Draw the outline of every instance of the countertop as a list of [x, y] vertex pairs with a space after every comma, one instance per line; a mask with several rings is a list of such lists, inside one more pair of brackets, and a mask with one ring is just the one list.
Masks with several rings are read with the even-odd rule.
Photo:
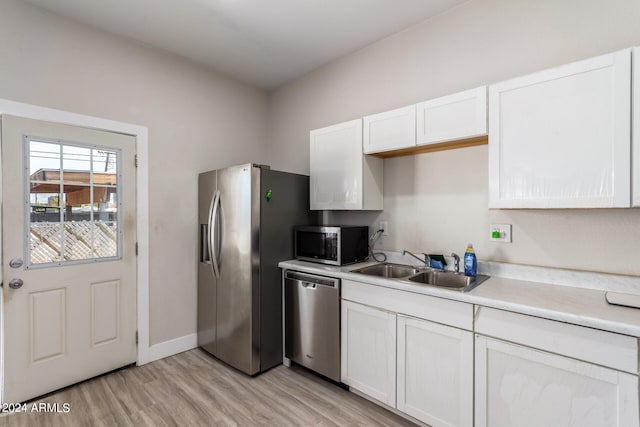
[[279, 267], [294, 270], [361, 282], [369, 284], [475, 304], [603, 330], [632, 336], [640, 337], [640, 309], [611, 305], [606, 302], [605, 291], [497, 277], [491, 277], [467, 293], [409, 282], [349, 272], [376, 262], [367, 262], [338, 267], [295, 260], [279, 262]]

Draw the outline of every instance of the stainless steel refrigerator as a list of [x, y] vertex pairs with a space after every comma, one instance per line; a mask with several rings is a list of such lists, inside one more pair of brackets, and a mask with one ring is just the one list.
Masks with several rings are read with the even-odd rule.
[[316, 215], [309, 210], [309, 177], [273, 170], [264, 166], [246, 164], [199, 174], [199, 222], [200, 232], [198, 278], [198, 345], [209, 353], [230, 365], [250, 375], [256, 374], [282, 363], [282, 283], [278, 262], [293, 258], [293, 226], [315, 223]]

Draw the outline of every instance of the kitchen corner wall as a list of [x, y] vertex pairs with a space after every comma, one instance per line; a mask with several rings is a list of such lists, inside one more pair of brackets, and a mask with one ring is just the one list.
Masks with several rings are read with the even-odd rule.
[[[456, 8], [336, 61], [270, 93], [269, 102], [270, 163], [273, 167], [303, 173], [309, 172], [309, 130], [418, 102], [424, 100], [525, 74], [542, 69], [640, 44], [640, 3], [636, 0], [541, 0], [472, 0]], [[639, 275], [640, 209], [566, 210], [488, 210], [487, 205], [488, 193], [487, 146], [476, 147], [384, 160], [384, 212], [335, 212], [324, 215], [328, 222], [377, 226], [379, 220], [388, 220], [390, 235], [381, 239], [376, 248], [390, 250], [406, 249], [448, 254], [452, 251], [462, 254], [468, 242], [473, 242], [479, 259], [545, 266]], [[489, 222], [513, 224], [513, 244], [489, 242]]]
[[147, 48], [134, 42], [97, 31], [44, 11], [19, 0], [0, 0], [0, 98], [147, 126], [149, 130], [150, 328], [150, 344], [156, 344], [196, 333], [197, 205], [197, 176], [199, 172], [250, 161], [266, 163], [266, 92], [247, 86], [178, 57]]

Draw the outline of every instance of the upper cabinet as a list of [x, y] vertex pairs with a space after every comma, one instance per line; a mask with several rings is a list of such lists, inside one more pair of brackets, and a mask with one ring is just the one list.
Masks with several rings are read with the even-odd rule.
[[618, 52], [570, 64], [492, 85], [489, 89], [489, 184], [490, 208], [577, 208], [630, 207], [631, 188], [631, 48]]
[[411, 147], [416, 145], [416, 106], [413, 105], [364, 117], [363, 121], [364, 129], [363, 153], [374, 153]]
[[310, 209], [315, 210], [381, 210], [383, 205], [382, 194], [382, 159], [367, 156], [362, 153], [362, 120], [359, 119], [310, 131]]
[[577, 62], [491, 85], [469, 90], [322, 129], [311, 131], [311, 209], [382, 210], [382, 158], [485, 144], [489, 134], [489, 208], [611, 208], [640, 207], [640, 82], [640, 67], [640, 48], [628, 49]]
[[[435, 99], [323, 128], [310, 131], [310, 205], [312, 210], [383, 210], [382, 182], [383, 172], [382, 158], [486, 143], [487, 123], [487, 87], [482, 87]], [[476, 137], [484, 137], [479, 142]]]
[[364, 129], [363, 152], [369, 154], [375, 154], [381, 157], [388, 157], [432, 151], [436, 148], [455, 148], [486, 143], [485, 137], [481, 141], [469, 142], [473, 138], [478, 139], [487, 135], [487, 86], [477, 88], [433, 99], [409, 106], [364, 117]]
[[417, 122], [417, 144], [420, 145], [441, 143], [454, 140], [465, 139], [487, 135], [487, 86], [477, 88], [419, 103], [416, 107]]

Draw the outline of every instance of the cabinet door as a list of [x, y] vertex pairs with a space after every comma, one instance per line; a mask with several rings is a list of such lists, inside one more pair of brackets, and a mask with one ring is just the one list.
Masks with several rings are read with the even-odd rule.
[[627, 50], [590, 59], [492, 85], [489, 90], [489, 178], [490, 208], [559, 208], [630, 207], [631, 50]]
[[440, 324], [398, 315], [397, 336], [397, 408], [405, 413], [434, 427], [445, 426], [473, 426], [473, 333]]
[[475, 350], [476, 357], [475, 376], [475, 423], [476, 427], [539, 426], [568, 426], [595, 427], [606, 426], [633, 427], [639, 425], [638, 398], [638, 377], [633, 375], [508, 343], [476, 335]]
[[396, 400], [396, 314], [351, 302], [342, 299], [341, 318], [341, 372], [342, 382], [377, 400], [395, 408]]
[[415, 105], [409, 106], [377, 114], [364, 117], [363, 122], [364, 128], [363, 153], [374, 153], [415, 146], [416, 142], [416, 109]]
[[355, 120], [311, 131], [310, 136], [310, 209], [315, 210], [348, 209], [362, 209], [363, 199], [363, 165], [362, 142], [362, 119]]
[[487, 86], [477, 88], [430, 100], [417, 104], [417, 145], [432, 144], [460, 139], [464, 139], [481, 136], [487, 134]]

